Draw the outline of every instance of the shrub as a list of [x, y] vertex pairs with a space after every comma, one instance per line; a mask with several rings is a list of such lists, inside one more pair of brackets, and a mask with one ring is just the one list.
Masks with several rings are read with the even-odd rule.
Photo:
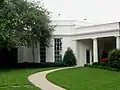
[[69, 47], [65, 53], [63, 60], [64, 64], [67, 66], [72, 66], [76, 65], [76, 58], [71, 48], [70, 49]]
[[91, 67], [93, 65], [89, 64], [84, 64], [84, 67]]
[[98, 65], [91, 65], [92, 68], [98, 68]]
[[100, 60], [99, 65], [102, 66], [107, 66], [108, 62], [108, 58], [103, 58], [101, 59]]
[[109, 57], [108, 66], [112, 68], [115, 68], [120, 69], [120, 50], [112, 50], [111, 52], [110, 50], [108, 57]]
[[52, 62], [38, 63], [31, 63], [26, 62], [22, 63], [18, 63], [13, 65], [14, 64], [5, 66], [0, 66], [0, 68], [42, 68], [55, 67], [64, 67], [66, 66], [62, 63], [57, 63], [53, 62], [52, 64]]
[[97, 62], [95, 62], [91, 65], [94, 66], [98, 66], [100, 64]]
[[84, 67], [88, 67], [88, 64], [84, 64]]

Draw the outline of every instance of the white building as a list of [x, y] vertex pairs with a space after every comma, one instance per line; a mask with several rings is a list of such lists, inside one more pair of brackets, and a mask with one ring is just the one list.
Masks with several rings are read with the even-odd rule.
[[108, 53], [110, 50], [115, 49], [115, 48], [120, 49], [120, 23], [118, 22], [103, 24], [95, 25], [91, 25], [88, 23], [79, 21], [71, 20], [53, 20], [52, 24], [55, 25], [56, 25], [53, 38], [52, 39], [50, 42], [51, 43], [50, 47], [47, 48], [41, 45], [41, 47], [38, 43], [37, 47], [31, 48], [24, 48], [22, 47], [18, 49], [18, 62], [53, 62], [57, 61], [62, 60], [64, 54], [68, 47], [71, 47], [75, 54], [77, 59], [77, 65], [80, 66], [85, 66], [83, 65], [88, 63], [92, 64], [94, 62], [98, 62], [98, 61], [101, 57], [102, 51], [104, 51]]

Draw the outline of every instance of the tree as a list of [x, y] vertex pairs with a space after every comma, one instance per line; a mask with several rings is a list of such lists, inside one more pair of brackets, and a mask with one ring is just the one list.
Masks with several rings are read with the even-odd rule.
[[71, 48], [69, 47], [65, 53], [63, 60], [64, 64], [68, 66], [72, 66], [76, 65], [76, 58]]
[[49, 45], [49, 41], [52, 36], [52, 31], [53, 33], [54, 28], [51, 24], [50, 26], [51, 21], [50, 18], [50, 12], [45, 9], [43, 5], [39, 2], [28, 2], [25, 0], [6, 0], [1, 4], [0, 9], [0, 47], [7, 48], [17, 47], [21, 46], [25, 46], [29, 47], [33, 45], [33, 43], [34, 43], [38, 42], [43, 44], [47, 46]]
[[0, 0], [0, 5], [3, 1], [5, 0]]

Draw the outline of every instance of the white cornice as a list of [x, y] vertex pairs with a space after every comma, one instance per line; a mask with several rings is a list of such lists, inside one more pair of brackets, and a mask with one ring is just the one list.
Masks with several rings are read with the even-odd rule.
[[99, 24], [95, 24], [86, 26], [82, 26], [75, 29], [77, 29], [86, 28], [99, 26], [112, 24], [119, 24], [120, 22], [112, 22], [114, 23], [109, 23]]
[[113, 32], [120, 31], [120, 29], [113, 29], [111, 30], [99, 31], [93, 32], [81, 33], [77, 33], [65, 34], [54, 34], [54, 36], [74, 36], [85, 35], [96, 34], [100, 33]]

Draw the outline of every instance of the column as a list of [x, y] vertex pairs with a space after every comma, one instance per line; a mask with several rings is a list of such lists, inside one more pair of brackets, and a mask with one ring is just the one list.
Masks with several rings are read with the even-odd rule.
[[[40, 45], [41, 44], [38, 43], [34, 44], [32, 52], [33, 52], [33, 56], [35, 56], [33, 58], [33, 62], [36, 63], [40, 63]], [[34, 50], [35, 51], [33, 51], [33, 50]]]
[[36, 62], [40, 63], [40, 43], [37, 43], [37, 53], [38, 61]]
[[18, 63], [22, 63], [23, 61], [23, 51], [24, 53], [23, 49], [24, 51], [24, 47], [18, 47], [18, 56], [17, 54], [18, 58]]
[[71, 41], [73, 42], [73, 51], [77, 59], [77, 41], [75, 40]]
[[54, 39], [51, 39], [50, 42], [50, 46], [46, 48], [46, 62], [55, 62], [54, 57]]
[[77, 49], [77, 42], [78, 41], [74, 40], [72, 42], [72, 47], [73, 53], [74, 53], [77, 60], [77, 64], [79, 67], [80, 64], [78, 60], [78, 56]]
[[55, 43], [54, 38], [52, 40], [52, 51], [53, 55], [52, 53], [53, 57], [53, 59], [52, 57], [54, 63], [55, 61], [55, 45], [54, 47]]
[[93, 41], [93, 62], [98, 62], [98, 47], [97, 38], [94, 38]]
[[90, 50], [90, 63], [92, 66], [92, 50]]
[[116, 49], [120, 49], [120, 36], [116, 36]]
[[29, 63], [33, 62], [33, 59], [32, 48], [29, 48], [24, 46], [23, 55], [23, 62], [29, 62]]
[[54, 39], [52, 39], [51, 38], [49, 47], [46, 48], [46, 62], [54, 62], [55, 61], [54, 58]]

